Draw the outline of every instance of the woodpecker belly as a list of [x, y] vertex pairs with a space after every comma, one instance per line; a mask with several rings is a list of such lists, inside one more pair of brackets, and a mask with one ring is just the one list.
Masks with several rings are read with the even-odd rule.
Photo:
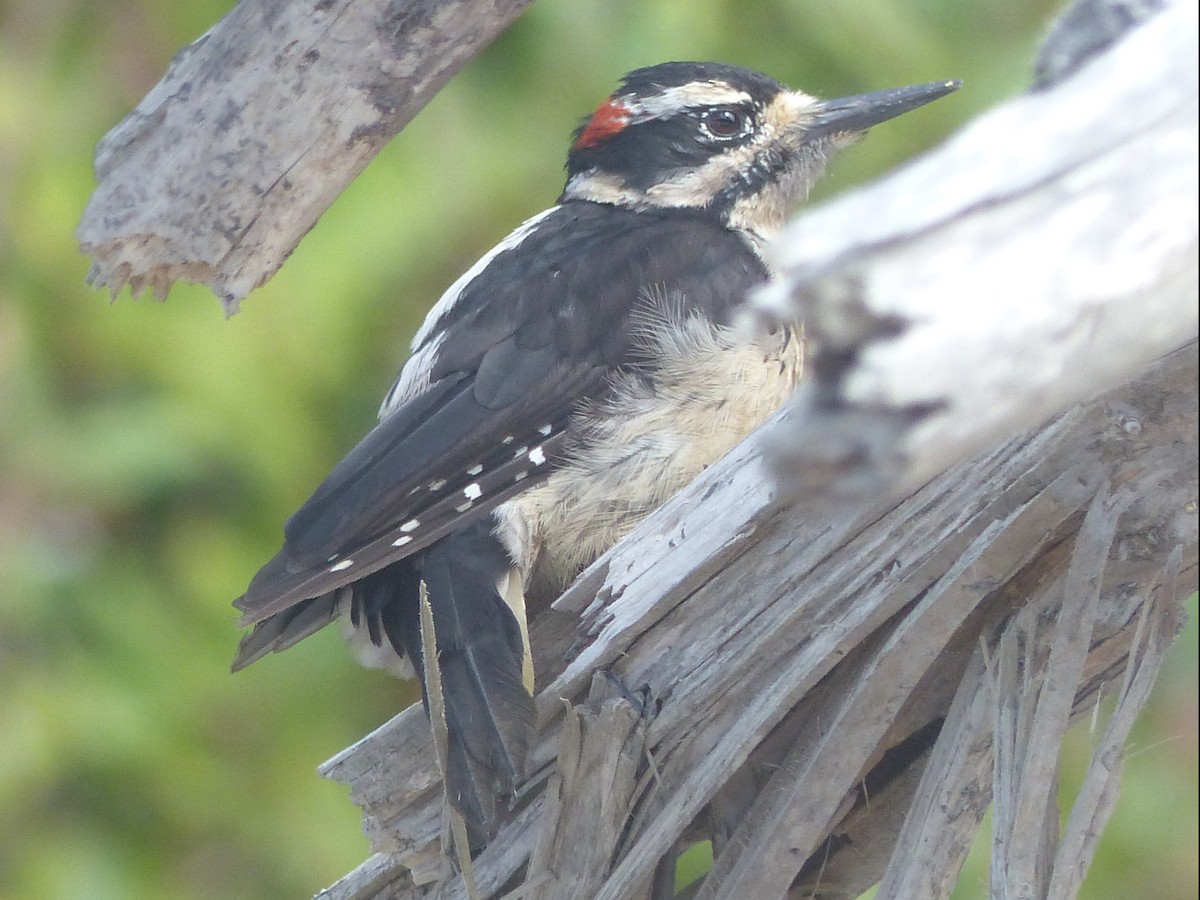
[[662, 312], [648, 317], [640, 338], [645, 355], [656, 362], [649, 375], [626, 373], [614, 377], [610, 398], [584, 407], [574, 418], [562, 465], [541, 485], [502, 505], [497, 511], [498, 533], [525, 583], [527, 598], [537, 607], [556, 597], [582, 570], [643, 520], [646, 516], [744, 438], [789, 397], [802, 373], [802, 345], [792, 328], [757, 336], [698, 317]]

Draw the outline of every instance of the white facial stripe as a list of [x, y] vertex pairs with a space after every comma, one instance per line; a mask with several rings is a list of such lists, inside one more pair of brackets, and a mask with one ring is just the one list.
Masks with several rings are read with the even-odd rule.
[[620, 176], [593, 170], [574, 176], [568, 185], [564, 195], [572, 198], [632, 207], [671, 207], [704, 206], [711, 202], [720, 190], [729, 183], [729, 177], [753, 159], [756, 143], [749, 143], [712, 158], [698, 168], [677, 170], [672, 176], [642, 192], [629, 187]]
[[711, 202], [719, 192], [735, 181], [741, 173], [751, 171], [755, 164], [770, 146], [783, 140], [781, 119], [768, 116], [750, 141], [733, 147], [711, 158], [699, 167], [681, 170], [647, 190], [647, 199], [655, 206], [705, 205]]
[[640, 118], [655, 118], [676, 113], [684, 109], [707, 106], [746, 104], [752, 102], [752, 97], [744, 91], [738, 90], [723, 82], [717, 81], [708, 81], [667, 88], [654, 96], [645, 98], [638, 97], [622, 98], [621, 104], [627, 108], [633, 116]]
[[[803, 127], [820, 101], [802, 92], [785, 92], [776, 96], [764, 110], [758, 130], [748, 142], [733, 146], [712, 157], [699, 167], [680, 169], [643, 193], [629, 187], [619, 176], [593, 171], [581, 173], [573, 177], [567, 187], [566, 196], [627, 206], [678, 207], [707, 205], [741, 173], [753, 170], [756, 160], [767, 156], [771, 144], [796, 143], [795, 131]], [[766, 233], [778, 226], [790, 205], [802, 199], [811, 183], [821, 173], [818, 168], [801, 184], [787, 184], [784, 189], [769, 197], [752, 197], [739, 205], [745, 208], [740, 218], [756, 224], [755, 231]]]
[[569, 181], [564, 191], [564, 196], [571, 199], [589, 200], [594, 202], [633, 206], [645, 205], [643, 196], [638, 192], [628, 188], [619, 176], [601, 173], [594, 169], [573, 176]]
[[760, 134], [748, 143], [731, 149], [710, 159], [700, 167], [680, 170], [671, 177], [651, 187], [647, 192], [648, 197], [654, 205], [669, 206], [704, 205], [712, 201], [720, 190], [729, 185], [732, 179], [751, 165], [761, 144], [767, 143], [766, 135]]

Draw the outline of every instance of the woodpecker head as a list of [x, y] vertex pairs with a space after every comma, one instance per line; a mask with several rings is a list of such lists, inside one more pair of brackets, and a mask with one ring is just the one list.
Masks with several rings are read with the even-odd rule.
[[958, 88], [959, 82], [940, 82], [823, 101], [799, 91], [791, 91], [768, 76], [743, 68], [708, 62], [670, 62], [630, 72], [619, 87], [576, 131], [567, 164], [568, 180], [562, 199], [582, 199], [636, 208], [689, 208], [712, 211], [732, 227], [764, 235], [777, 229], [815, 183], [833, 153], [858, 139], [870, 127], [943, 96]]

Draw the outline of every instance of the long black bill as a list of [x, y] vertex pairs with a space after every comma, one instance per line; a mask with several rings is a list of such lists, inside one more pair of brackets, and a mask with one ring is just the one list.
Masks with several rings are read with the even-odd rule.
[[920, 84], [896, 89], [873, 92], [820, 102], [817, 106], [807, 131], [811, 135], [818, 135], [862, 131], [952, 93], [962, 85], [960, 80]]

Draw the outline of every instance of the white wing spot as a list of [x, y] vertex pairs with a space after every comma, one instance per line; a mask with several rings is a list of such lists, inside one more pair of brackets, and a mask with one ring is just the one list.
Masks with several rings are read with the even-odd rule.
[[332, 573], [342, 571], [349, 568], [354, 565], [354, 561], [351, 559], [345, 559], [330, 567], [329, 571]]
[[546, 424], [537, 429], [538, 433], [543, 436], [547, 436], [551, 434], [553, 427], [551, 424]]
[[407, 521], [400, 526], [400, 532], [410, 532], [418, 528], [420, 524], [419, 520], [414, 518]]
[[459, 513], [464, 513], [471, 509], [473, 505], [473, 501], [469, 501], [465, 503], [455, 507], [455, 511]]
[[428, 485], [428, 491], [438, 491], [444, 487], [446, 483], [446, 479], [439, 479], [432, 482]]
[[405, 545], [414, 539], [410, 536], [402, 536], [393, 542], [393, 546], [400, 547]]
[[508, 435], [501, 441], [502, 445], [507, 445], [511, 444], [514, 440], [514, 435]]
[[466, 470], [466, 474], [469, 476], [476, 476], [482, 473], [484, 468], [482, 464], [478, 464]]
[[478, 499], [482, 496], [482, 491], [478, 483], [472, 483], [463, 488], [463, 494], [465, 498], [471, 501]]
[[519, 482], [527, 477], [528, 473], [524, 471], [519, 471], [512, 480], [515, 482]]
[[517, 458], [526, 454], [529, 450], [528, 445], [522, 445], [513, 453], [513, 458]]
[[528, 455], [529, 460], [536, 466], [542, 465], [546, 462], [546, 458], [542, 448], [539, 446], [530, 451]]

